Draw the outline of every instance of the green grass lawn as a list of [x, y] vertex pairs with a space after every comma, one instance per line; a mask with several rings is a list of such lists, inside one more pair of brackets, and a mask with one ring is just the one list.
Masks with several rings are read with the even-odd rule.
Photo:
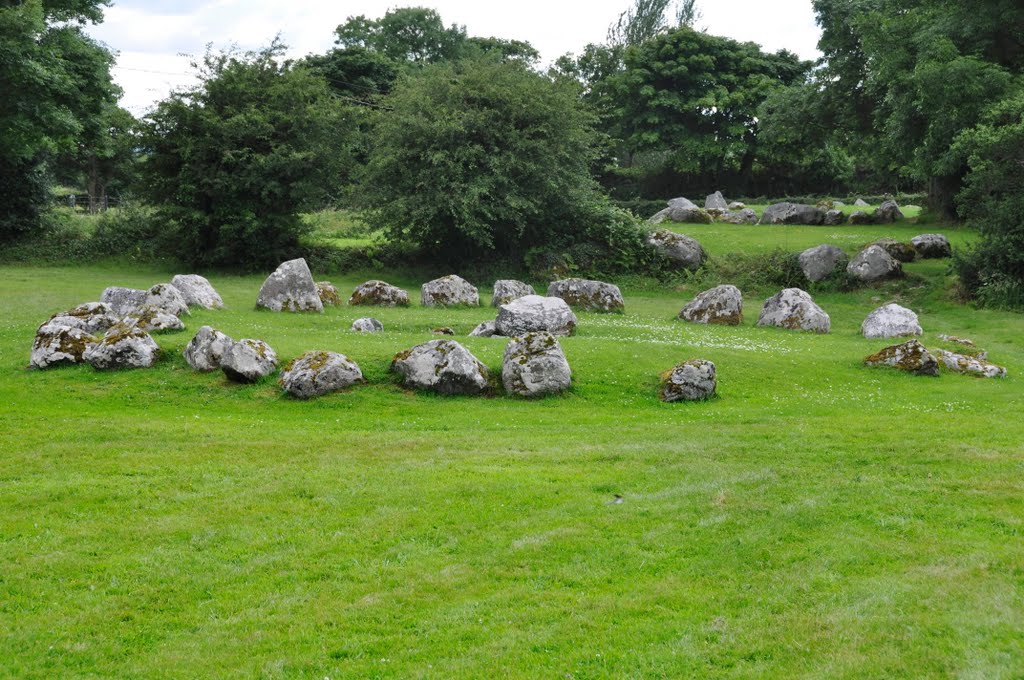
[[[194, 311], [184, 332], [156, 336], [166, 355], [154, 369], [100, 374], [86, 365], [40, 372], [26, 370], [34, 329], [47, 315], [97, 297], [106, 285], [146, 286], [170, 279], [170, 272], [109, 266], [64, 268], [0, 267], [0, 497], [0, 675], [23, 677], [752, 677], [926, 677], [1009, 678], [1024, 675], [1024, 382], [1023, 317], [957, 306], [944, 293], [944, 262], [908, 264], [908, 280], [849, 293], [815, 294], [834, 322], [830, 336], [808, 335], [753, 326], [767, 291], [746, 291], [746, 322], [737, 328], [701, 327], [672, 320], [694, 291], [626, 287], [626, 315], [580, 314], [579, 335], [561, 341], [576, 380], [569, 395], [536, 401], [508, 398], [446, 398], [403, 391], [386, 374], [393, 353], [434, 337], [429, 329], [446, 324], [464, 335], [493, 310], [329, 308], [322, 316], [253, 311], [261, 277], [209, 276], [228, 306], [224, 311]], [[285, 361], [311, 348], [341, 351], [359, 363], [370, 384], [307, 403], [285, 397], [273, 382], [244, 387], [188, 370], [180, 352], [201, 324], [269, 342]], [[860, 366], [861, 358], [889, 343], [858, 336], [859, 323], [880, 301], [897, 300], [919, 312], [929, 347], [945, 332], [971, 337], [1011, 372], [1003, 381], [947, 374], [928, 379]], [[662, 404], [656, 398], [657, 374], [694, 356], [717, 363], [720, 397], [706, 403]], [[791, 250], [851, 227], [715, 227], [696, 234], [713, 253], [766, 247], [784, 230]], [[488, 366], [498, 371], [505, 339], [459, 338]], [[347, 331], [353, 318], [380, 317], [387, 331], [369, 336]], [[314, 272], [348, 292], [365, 277]], [[395, 278], [415, 299], [420, 282]], [[859, 227], [856, 240], [871, 240], [875, 233]]]

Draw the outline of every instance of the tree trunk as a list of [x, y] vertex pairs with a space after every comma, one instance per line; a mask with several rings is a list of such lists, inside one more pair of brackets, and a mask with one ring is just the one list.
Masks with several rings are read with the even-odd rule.
[[962, 175], [954, 176], [940, 176], [929, 178], [928, 187], [927, 205], [939, 218], [950, 220], [959, 220], [956, 208], [956, 197], [962, 186]]

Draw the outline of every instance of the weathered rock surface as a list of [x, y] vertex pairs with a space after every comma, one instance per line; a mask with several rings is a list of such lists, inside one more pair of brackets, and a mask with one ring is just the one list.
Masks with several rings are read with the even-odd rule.
[[911, 244], [918, 254], [923, 258], [946, 258], [951, 256], [951, 245], [947, 238], [942, 234], [922, 234], [911, 238]]
[[423, 284], [421, 288], [421, 300], [423, 306], [478, 306], [480, 301], [477, 288], [457, 275], [449, 275]]
[[409, 306], [410, 303], [408, 293], [402, 289], [380, 280], [371, 280], [361, 284], [355, 289], [348, 302], [349, 305], [380, 306], [394, 307], [401, 306]]
[[659, 229], [648, 234], [647, 243], [663, 256], [679, 268], [693, 271], [699, 269], [705, 261], [707, 256], [705, 251], [699, 242], [693, 238], [664, 229]]
[[323, 306], [341, 306], [341, 297], [337, 287], [328, 281], [315, 282], [319, 298]]
[[708, 195], [705, 200], [705, 210], [712, 214], [712, 215], [725, 213], [729, 211], [728, 203], [725, 199], [721, 191], [717, 191], [712, 194]]
[[867, 338], [887, 338], [903, 336], [919, 336], [923, 332], [918, 320], [917, 314], [911, 310], [896, 304], [887, 304], [872, 311], [863, 321], [861, 329], [862, 335]]
[[489, 371], [471, 352], [454, 340], [437, 339], [427, 342], [397, 354], [391, 365], [391, 371], [399, 375], [404, 385], [409, 388], [433, 391], [441, 394], [452, 395], [462, 394], [477, 395], [484, 393], [489, 388]]
[[904, 219], [904, 216], [895, 200], [885, 200], [874, 212], [874, 219], [877, 224], [889, 224]]
[[88, 346], [82, 356], [84, 360], [95, 368], [100, 369], [142, 368], [154, 366], [159, 354], [159, 346], [148, 333], [138, 328], [122, 323], [118, 323], [111, 327], [99, 342]]
[[225, 334], [208, 326], [202, 326], [183, 351], [183, 355], [187, 363], [195, 370], [205, 372], [215, 371], [221, 368], [221, 364], [224, 354], [234, 345], [234, 340]]
[[119, 318], [132, 311], [138, 307], [146, 303], [149, 291], [122, 287], [108, 287], [102, 292], [100, 302], [107, 304], [113, 314]]
[[819, 333], [828, 333], [830, 329], [830, 317], [815, 303], [809, 294], [799, 288], [787, 288], [765, 301], [757, 323], [758, 326], [775, 326], [792, 330], [809, 331]]
[[153, 304], [146, 304], [123, 317], [122, 322], [146, 332], [175, 331], [183, 330], [185, 326], [180, 318]]
[[233, 344], [223, 355], [221, 361], [221, 368], [227, 378], [235, 382], [246, 383], [254, 383], [274, 372], [278, 365], [278, 359], [274, 350], [264, 341], [256, 339], [242, 339]]
[[826, 211], [823, 220], [823, 224], [827, 226], [835, 226], [843, 224], [845, 217], [842, 211], [833, 208]]
[[375, 318], [369, 317], [364, 317], [354, 320], [351, 326], [351, 330], [357, 332], [367, 332], [369, 333], [380, 332], [384, 330], [383, 324]]
[[169, 283], [157, 283], [147, 291], [147, 295], [144, 305], [151, 305], [159, 308], [168, 314], [180, 317], [182, 315], [190, 315], [187, 303], [184, 296], [176, 287]]
[[302, 257], [282, 263], [265, 281], [260, 290], [256, 304], [257, 308], [262, 308], [277, 312], [285, 311], [292, 312], [300, 312], [304, 311], [323, 312], [323, 307], [318, 290], [306, 261]]
[[689, 223], [708, 224], [712, 222], [712, 217], [709, 213], [684, 197], [678, 197], [668, 201], [668, 207], [657, 213], [648, 220], [652, 224], [659, 224], [665, 221], [669, 221], [681, 223]]
[[872, 355], [865, 358], [864, 363], [869, 366], [886, 366], [895, 368], [919, 375], [938, 376], [938, 364], [936, 359], [918, 340], [911, 340], [905, 343], [887, 347]]
[[360, 367], [344, 355], [338, 353], [325, 351], [309, 351], [289, 362], [283, 370], [279, 383], [286, 392], [299, 399], [309, 399], [345, 389], [357, 383], [363, 382], [363, 376]]
[[900, 262], [894, 258], [880, 245], [872, 244], [860, 252], [847, 266], [847, 273], [861, 282], [872, 282], [901, 275], [902, 269]]
[[484, 321], [476, 326], [469, 334], [470, 337], [494, 337], [498, 335], [496, 321]]
[[756, 212], [752, 209], [747, 208], [743, 208], [736, 211], [732, 211], [724, 213], [719, 216], [719, 221], [734, 224], [757, 224], [759, 218]]
[[221, 309], [224, 305], [221, 297], [206, 278], [199, 275], [190, 274], [188, 275], [177, 275], [173, 277], [171, 283], [182, 295], [188, 305], [201, 307], [207, 309]]
[[742, 294], [737, 287], [730, 285], [721, 285], [714, 288], [704, 291], [699, 294], [680, 311], [678, 318], [695, 323], [725, 325], [739, 325], [742, 321]]
[[870, 225], [874, 223], [873, 217], [869, 214], [863, 211], [858, 210], [851, 213], [847, 220], [850, 225], [858, 226], [865, 225]]
[[695, 359], [680, 364], [662, 374], [659, 392], [660, 399], [664, 402], [706, 400], [715, 394], [717, 386], [716, 369], [715, 364], [709, 361], [699, 359]]
[[62, 325], [49, 322], [42, 325], [37, 331], [31, 351], [30, 365], [35, 368], [43, 369], [62, 364], [75, 364], [84, 362], [83, 356], [87, 349], [100, 341], [97, 337], [82, 328]]
[[819, 282], [826, 279], [838, 271], [842, 271], [847, 265], [849, 258], [843, 250], [833, 245], [823, 244], [803, 251], [797, 258], [802, 271], [807, 279], [811, 282]]
[[539, 331], [512, 338], [506, 347], [502, 367], [502, 381], [507, 393], [528, 397], [537, 397], [562, 392], [571, 386], [571, 369], [562, 349], [553, 335], [547, 332]]
[[738, 201], [729, 202], [727, 207], [729, 211], [740, 211], [746, 209], [746, 204]]
[[535, 295], [535, 290], [531, 285], [515, 280], [496, 280], [493, 287], [492, 306], [497, 307], [527, 295]]
[[912, 245], [889, 238], [885, 238], [875, 241], [873, 245], [880, 245], [892, 257], [902, 263], [913, 262], [917, 256], [917, 252]]
[[857, 198], [854, 203], [854, 206], [859, 207], [870, 207], [870, 204], [869, 204], [861, 198]]
[[574, 334], [577, 323], [577, 318], [566, 301], [557, 297], [547, 297], [536, 295], [528, 295], [501, 306], [495, 323], [496, 334], [508, 337], [522, 336], [528, 333], [545, 331], [555, 335], [567, 336]]
[[768, 206], [760, 218], [760, 224], [785, 224], [822, 225], [825, 216], [824, 211], [810, 205], [782, 202]]
[[937, 352], [940, 363], [951, 371], [983, 377], [998, 378], [1006, 377], [1007, 369], [977, 357], [960, 354], [941, 349]]
[[550, 282], [547, 295], [565, 300], [570, 306], [590, 311], [606, 313], [624, 313], [624, 301], [618, 287], [612, 284], [597, 281], [573, 278]]
[[939, 334], [938, 337], [940, 340], [964, 346], [973, 348], [977, 347], [976, 343], [971, 339], [952, 335], [943, 334]]
[[109, 305], [101, 302], [87, 302], [79, 305], [69, 310], [56, 314], [49, 319], [44, 325], [62, 326], [80, 329], [89, 334], [103, 333], [118, 321], [119, 317], [115, 315]]
[[456, 336], [455, 330], [450, 327], [436, 327], [431, 331], [433, 335]]

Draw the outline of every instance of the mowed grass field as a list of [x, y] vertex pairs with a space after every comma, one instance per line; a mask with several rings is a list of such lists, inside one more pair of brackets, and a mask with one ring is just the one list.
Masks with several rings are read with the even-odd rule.
[[[1024, 360], [1022, 315], [963, 307], [947, 300], [944, 261], [907, 264], [908, 280], [846, 293], [811, 291], [832, 318], [832, 334], [821, 336], [754, 327], [761, 303], [774, 291], [746, 291], [746, 321], [736, 329], [688, 325], [673, 319], [696, 290], [683, 286], [625, 287], [626, 315], [579, 314], [579, 334], [561, 341], [576, 381], [570, 394], [538, 401], [509, 398], [447, 398], [403, 391], [386, 372], [394, 353], [430, 339], [435, 326], [452, 326], [460, 336], [495, 313], [490, 308], [443, 310], [416, 307], [420, 282], [377, 272], [331, 278], [346, 294], [374, 275], [410, 289], [411, 309], [329, 308], [323, 315], [256, 312], [253, 307], [262, 278], [209, 275], [228, 308], [193, 312], [184, 332], [156, 336], [165, 356], [150, 371], [98, 372], [85, 365], [39, 372], [26, 369], [35, 327], [50, 314], [98, 297], [106, 285], [149, 287], [174, 273], [138, 267], [0, 268], [0, 632], [0, 675], [15, 677], [748, 677], [925, 677], [1012, 678], [1024, 675]], [[271, 343], [284, 362], [310, 348], [341, 351], [359, 363], [370, 384], [306, 403], [286, 397], [272, 381], [245, 387], [189, 370], [180, 352], [201, 324]], [[931, 379], [861, 366], [861, 359], [889, 342], [859, 337], [860, 322], [878, 304], [895, 300], [918, 311], [928, 347], [942, 346], [940, 332], [971, 337], [1011, 374], [1001, 381], [949, 374]], [[794, 249], [831, 241], [828, 226], [775, 228], [708, 226], [698, 236], [713, 254], [778, 245]], [[704, 403], [662, 404], [655, 395], [659, 372], [695, 356], [717, 363], [720, 397]], [[460, 338], [491, 370], [499, 370], [505, 339]], [[350, 333], [351, 320], [367, 314], [382, 319], [384, 334]]]

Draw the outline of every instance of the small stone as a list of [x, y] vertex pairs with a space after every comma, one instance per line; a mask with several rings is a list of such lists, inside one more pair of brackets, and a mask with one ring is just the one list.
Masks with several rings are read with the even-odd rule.
[[457, 275], [449, 275], [423, 284], [421, 288], [421, 301], [423, 306], [479, 306], [479, 300], [478, 289]]
[[383, 324], [377, 319], [370, 317], [358, 318], [352, 323], [351, 330], [357, 332], [364, 332], [371, 333], [380, 332], [384, 330]]
[[527, 295], [534, 295], [535, 291], [531, 285], [515, 280], [496, 280], [493, 287], [492, 306], [497, 307]]
[[207, 309], [220, 309], [224, 306], [221, 297], [208, 280], [200, 275], [191, 274], [189, 275], [177, 275], [172, 278], [171, 283], [182, 295], [188, 305], [200, 307]]
[[557, 340], [548, 332], [541, 331], [512, 338], [506, 347], [502, 365], [502, 381], [507, 393], [528, 397], [536, 397], [563, 392], [571, 386], [571, 370], [566, 358]]
[[976, 347], [976, 343], [970, 339], [951, 335], [941, 334], [937, 337], [943, 341], [961, 345], [972, 348]]
[[974, 375], [979, 377], [1000, 378], [1007, 376], [1007, 368], [990, 363], [979, 357], [969, 356], [944, 350], [938, 350], [938, 359], [947, 369], [955, 372]]
[[225, 334], [208, 326], [202, 326], [183, 351], [183, 355], [187, 363], [195, 370], [203, 372], [208, 372], [220, 369], [223, 356], [234, 344], [233, 339]]
[[720, 285], [699, 294], [681, 310], [678, 316], [679, 319], [695, 323], [725, 325], [739, 325], [742, 321], [742, 294], [737, 287], [730, 285]]
[[348, 304], [355, 306], [380, 306], [395, 307], [400, 306], [404, 307], [410, 304], [408, 293], [402, 289], [380, 280], [371, 280], [358, 285], [349, 299]]
[[224, 354], [221, 361], [221, 367], [227, 378], [235, 382], [244, 383], [254, 383], [274, 372], [278, 365], [277, 355], [271, 347], [261, 340], [255, 339], [242, 339], [232, 345]]
[[854, 203], [855, 208], [856, 207], [869, 207], [870, 205], [861, 198], [857, 198]]
[[659, 392], [660, 399], [665, 402], [705, 400], [715, 395], [717, 386], [716, 368], [714, 363], [700, 359], [695, 359], [679, 364], [662, 374]]
[[869, 366], [886, 366], [909, 372], [917, 375], [938, 376], [938, 362], [918, 340], [911, 340], [905, 343], [887, 347], [872, 355], [865, 358], [864, 363]]
[[455, 332], [452, 328], [448, 327], [437, 327], [432, 330], [433, 334], [437, 335], [454, 336]]
[[861, 331], [864, 338], [888, 338], [902, 336], [919, 336], [923, 332], [918, 320], [917, 314], [911, 310], [896, 304], [889, 304], [878, 308], [871, 312], [862, 323]]
[[356, 363], [339, 353], [323, 351], [310, 351], [291, 361], [283, 370], [279, 383], [286, 392], [299, 399], [308, 399], [339, 391], [364, 381], [361, 370]]
[[341, 298], [338, 289], [330, 281], [323, 281], [315, 283], [319, 297], [323, 306], [337, 306], [341, 305]]
[[485, 321], [476, 326], [469, 334], [470, 337], [493, 337], [498, 335], [496, 321]]

